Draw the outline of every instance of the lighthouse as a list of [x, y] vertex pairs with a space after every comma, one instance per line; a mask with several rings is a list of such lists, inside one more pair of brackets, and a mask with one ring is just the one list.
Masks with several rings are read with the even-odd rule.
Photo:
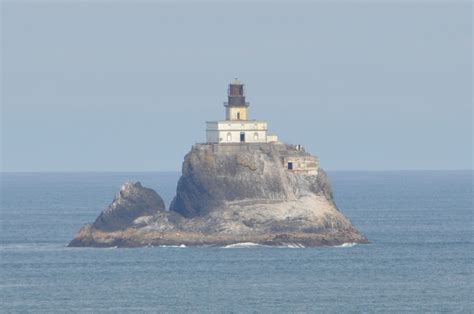
[[227, 102], [224, 102], [225, 112], [225, 120], [206, 122], [206, 133], [207, 143], [256, 143], [278, 142], [277, 136], [267, 134], [267, 122], [259, 120], [250, 120], [248, 114], [249, 102], [246, 101], [244, 84], [236, 78], [228, 85]]
[[244, 89], [244, 85], [236, 78], [234, 81], [229, 84], [228, 91], [228, 101], [224, 103], [226, 110], [226, 120], [247, 120], [247, 114], [249, 103], [245, 101]]

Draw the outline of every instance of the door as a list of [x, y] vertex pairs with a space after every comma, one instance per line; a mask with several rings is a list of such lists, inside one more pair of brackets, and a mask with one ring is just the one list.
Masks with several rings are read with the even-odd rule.
[[293, 163], [292, 162], [288, 162], [288, 170], [292, 170], [293, 168]]
[[243, 131], [240, 135], [240, 142], [245, 142], [245, 134]]

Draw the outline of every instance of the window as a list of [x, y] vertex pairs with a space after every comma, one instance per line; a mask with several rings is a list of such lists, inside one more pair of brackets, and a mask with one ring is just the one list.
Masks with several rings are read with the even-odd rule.
[[232, 141], [232, 135], [229, 131], [227, 134], [227, 141]]
[[240, 137], [240, 142], [245, 142], [245, 132], [241, 132]]
[[237, 119], [240, 120], [240, 112], [237, 112]]
[[259, 137], [258, 133], [256, 131], [254, 134], [254, 141], [258, 141]]

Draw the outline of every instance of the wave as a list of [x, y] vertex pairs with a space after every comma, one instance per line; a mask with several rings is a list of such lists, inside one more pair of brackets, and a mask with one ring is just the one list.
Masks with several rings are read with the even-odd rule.
[[247, 242], [243, 242], [241, 243], [237, 243], [228, 245], [223, 247], [224, 248], [245, 248], [262, 247], [266, 247], [265, 245], [257, 244], [259, 243]]
[[341, 245], [335, 246], [333, 247], [340, 248], [348, 248], [353, 247], [358, 244], [356, 243], [344, 243]]
[[250, 242], [244, 242], [240, 243], [237, 243], [228, 245], [223, 247], [224, 248], [305, 248], [305, 246], [299, 243], [289, 243], [282, 245], [277, 246], [273, 246], [261, 244]]
[[291, 243], [287, 244], [281, 247], [286, 248], [305, 248], [305, 246], [299, 243]]
[[[187, 246], [183, 244], [179, 245], [160, 245], [156, 247], [167, 248], [186, 248]], [[154, 246], [149, 246], [152, 247]]]

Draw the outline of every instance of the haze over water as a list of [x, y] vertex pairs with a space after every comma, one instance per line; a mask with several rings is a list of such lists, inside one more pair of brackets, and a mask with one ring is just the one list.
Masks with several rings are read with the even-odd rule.
[[472, 295], [473, 287], [472, 189], [473, 171], [416, 171], [411, 172], [330, 172], [336, 203], [343, 213], [371, 240], [373, 244], [328, 248], [306, 249], [256, 247], [238, 248], [179, 248], [163, 247], [131, 249], [66, 248], [67, 243], [84, 223], [92, 222], [110, 202], [122, 183], [128, 180], [140, 180], [144, 185], [158, 190], [168, 205], [174, 195], [178, 173], [1, 173], [0, 286], [0, 308], [6, 312], [98, 311], [103, 312], [137, 311], [222, 312], [312, 312], [316, 311], [333, 312], [345, 311], [360, 312], [409, 312], [473, 311]]
[[236, 75], [246, 86], [250, 119], [267, 120], [270, 134], [275, 134], [286, 143], [303, 144], [307, 150], [318, 156], [326, 170], [473, 169], [472, 112], [472, 2], [466, 1], [248, 1], [220, 3], [213, 1], [194, 3], [190, 1], [2, 1], [2, 78], [1, 83], [3, 171], [125, 171], [178, 170], [191, 144], [205, 141], [205, 121], [223, 119], [227, 85]]
[[329, 172], [337, 206], [372, 243], [330, 248], [272, 248], [247, 244], [231, 248], [199, 248], [155, 247], [132, 249], [67, 248], [67, 244], [83, 224], [93, 222], [126, 180], [138, 180], [157, 191], [169, 205], [176, 191], [178, 172], [101, 172], [119, 170], [177, 170], [190, 146], [205, 139], [205, 121], [223, 119], [227, 83], [237, 75], [246, 85], [250, 118], [268, 121], [270, 131], [287, 143], [300, 144], [319, 157], [323, 168], [330, 170], [473, 169], [472, 54], [472, 3], [465, 1], [314, 1], [264, 1], [252, 2], [126, 1], [3, 1], [1, 5], [1, 170], [0, 243], [0, 312], [247, 312], [473, 312], [473, 171]]

